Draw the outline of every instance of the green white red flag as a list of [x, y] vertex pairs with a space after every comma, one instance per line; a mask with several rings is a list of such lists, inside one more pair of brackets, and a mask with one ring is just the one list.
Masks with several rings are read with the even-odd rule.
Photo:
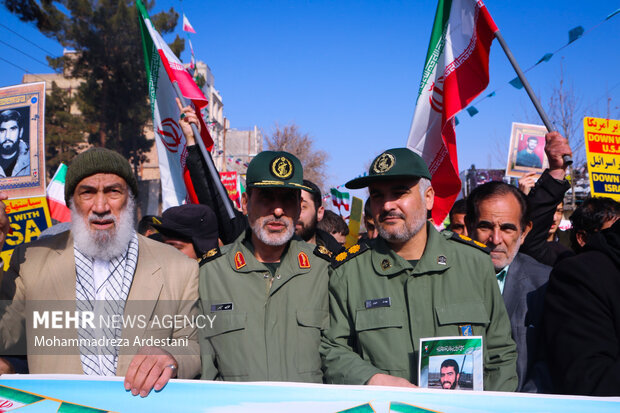
[[464, 108], [487, 87], [489, 80], [489, 71], [488, 67], [490, 47], [495, 33], [498, 29], [481, 0], [439, 0], [412, 123], [408, 139], [407, 146], [423, 157], [429, 167], [435, 192], [435, 201], [433, 209], [433, 220], [440, 224], [448, 214], [461, 188], [458, 165], [454, 118], [456, 114]]
[[330, 189], [332, 200], [333, 205], [339, 209], [342, 207], [347, 211], [349, 211], [350, 206], [350, 194], [347, 192], [341, 192], [334, 188]]
[[193, 27], [190, 23], [185, 14], [183, 12], [183, 31], [196, 34], [196, 32]]
[[[181, 62], [171, 50], [161, 36], [154, 28], [142, 1], [137, 0], [136, 5], [140, 15], [139, 19], [149, 88], [149, 94], [156, 140], [162, 190], [163, 210], [188, 202], [197, 202], [188, 172], [185, 167], [187, 152], [186, 140], [178, 123], [180, 113], [175, 99], [176, 95], [171, 82], [176, 80], [184, 97], [192, 102], [198, 113], [201, 109], [207, 105], [207, 100]], [[201, 137], [207, 149], [211, 151], [213, 143], [203, 119], [199, 116], [201, 124]]]
[[47, 187], [46, 192], [47, 199], [50, 212], [51, 218], [61, 222], [67, 222], [71, 221], [71, 213], [65, 202], [65, 179], [67, 167], [64, 163], [61, 163], [58, 168]]

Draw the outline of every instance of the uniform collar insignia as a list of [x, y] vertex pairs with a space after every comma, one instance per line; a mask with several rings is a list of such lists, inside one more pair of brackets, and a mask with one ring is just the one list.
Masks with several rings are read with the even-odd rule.
[[246, 262], [244, 257], [241, 251], [237, 251], [234, 258], [235, 265], [237, 270], [238, 270], [246, 266]]
[[328, 250], [325, 246], [321, 245], [320, 245], [317, 247], [319, 252], [323, 254], [327, 255], [331, 257], [332, 253], [332, 252]]
[[302, 269], [307, 269], [311, 267], [308, 256], [303, 252], [300, 252], [298, 255], [298, 260], [299, 268]]

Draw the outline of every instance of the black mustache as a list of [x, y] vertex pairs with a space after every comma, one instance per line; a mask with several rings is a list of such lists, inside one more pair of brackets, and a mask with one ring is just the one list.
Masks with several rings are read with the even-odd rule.
[[379, 217], [379, 221], [383, 221], [387, 218], [391, 218], [394, 217], [398, 218], [405, 219], [405, 218], [404, 214], [393, 211], [389, 211], [387, 212], [381, 213]]

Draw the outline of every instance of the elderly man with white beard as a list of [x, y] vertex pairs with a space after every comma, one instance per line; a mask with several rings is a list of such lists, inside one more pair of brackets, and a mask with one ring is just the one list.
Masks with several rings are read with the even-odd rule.
[[[1, 297], [8, 299], [0, 310], [0, 347], [6, 355], [11, 351], [27, 355], [30, 373], [59, 373], [110, 376], [125, 375], [125, 388], [134, 395], [147, 396], [152, 389], [161, 390], [170, 378], [194, 378], [199, 371], [200, 363], [196, 333], [197, 299], [197, 263], [169, 246], [136, 234], [134, 227], [135, 201], [137, 182], [127, 161], [118, 153], [102, 148], [93, 148], [78, 155], [72, 162], [66, 174], [65, 197], [71, 209], [72, 221], [70, 230], [17, 248], [12, 257], [9, 269], [2, 274]], [[4, 203], [0, 202], [0, 246], [4, 244], [10, 225]], [[161, 323], [175, 316], [184, 316], [184, 323]], [[10, 368], [5, 361], [2, 372], [9, 372]], [[18, 346], [25, 338], [27, 350]], [[0, 193], [0, 200], [8, 199], [6, 193]]]
[[319, 351], [321, 331], [328, 326], [328, 272], [329, 256], [318, 247], [307, 243], [295, 236], [295, 226], [300, 214], [301, 190], [313, 191], [304, 185], [302, 165], [296, 157], [286, 152], [265, 151], [258, 154], [248, 166], [246, 178], [247, 192], [243, 194], [242, 202], [246, 209], [250, 227], [231, 244], [212, 250], [200, 268], [199, 290], [203, 315], [216, 319], [212, 327], [201, 332], [202, 378], [236, 381], [273, 381], [322, 382], [321, 361]]

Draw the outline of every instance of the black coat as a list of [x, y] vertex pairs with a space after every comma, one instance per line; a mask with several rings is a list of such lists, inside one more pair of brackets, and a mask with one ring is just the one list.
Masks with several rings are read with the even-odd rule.
[[553, 222], [553, 218], [557, 207], [563, 200], [565, 192], [571, 187], [567, 180], [557, 180], [550, 175], [547, 169], [539, 179], [528, 195], [527, 199], [530, 216], [533, 225], [531, 230], [525, 239], [520, 249], [520, 252], [528, 255], [540, 262], [547, 265], [552, 266], [558, 261], [566, 257], [575, 255], [573, 251], [557, 242], [547, 242], [548, 232]]
[[553, 269], [547, 291], [545, 303], [545, 336], [547, 344], [547, 355], [555, 391], [564, 394], [574, 394], [596, 396], [620, 396], [620, 220], [609, 229], [595, 234], [586, 245], [586, 251], [576, 256], [562, 260]]

